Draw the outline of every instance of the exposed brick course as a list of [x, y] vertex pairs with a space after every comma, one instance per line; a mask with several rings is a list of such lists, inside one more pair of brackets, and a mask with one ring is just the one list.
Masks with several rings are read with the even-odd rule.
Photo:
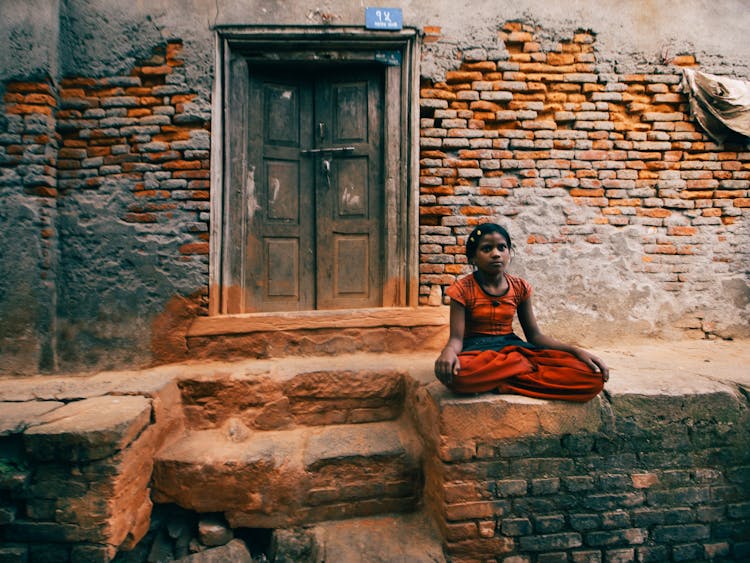
[[[530, 234], [526, 244], [598, 245], [627, 226], [643, 228], [642, 272], [668, 291], [680, 291], [687, 282], [697, 291], [702, 281], [683, 274], [714, 248], [706, 248], [707, 240], [731, 245], [725, 233], [748, 209], [750, 154], [730, 142], [720, 147], [708, 139], [689, 116], [687, 96], [680, 91], [681, 67], [696, 65], [693, 55], [680, 55], [647, 74], [620, 74], [596, 70], [595, 34], [583, 30], [545, 53], [535, 39], [535, 27], [519, 22], [508, 22], [499, 33], [508, 52], [508, 60], [464, 61], [457, 70], [447, 72], [445, 82], [424, 81], [420, 94], [422, 149], [420, 175], [420, 218], [422, 243], [433, 227], [449, 227], [457, 244], [422, 249], [422, 262], [446, 265], [420, 275], [420, 303], [427, 304], [434, 285], [448, 285], [467, 269], [450, 267], [455, 261], [445, 259], [461, 253], [465, 235], [475, 224], [488, 220], [510, 219], [518, 213], [516, 200], [526, 189], [569, 207], [565, 224], [558, 225], [558, 237]], [[739, 265], [740, 256], [724, 259]]]

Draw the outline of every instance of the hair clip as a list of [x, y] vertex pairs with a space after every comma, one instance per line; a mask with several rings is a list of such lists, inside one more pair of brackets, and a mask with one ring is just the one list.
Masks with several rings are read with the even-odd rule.
[[474, 242], [475, 238], [474, 240], [474, 237], [471, 237], [469, 238], [470, 242]]
[[481, 230], [477, 230], [477, 235], [479, 236], [483, 235], [482, 234]]

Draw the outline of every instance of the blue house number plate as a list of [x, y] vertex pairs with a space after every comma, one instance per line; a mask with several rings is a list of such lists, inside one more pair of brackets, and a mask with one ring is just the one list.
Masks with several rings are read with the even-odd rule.
[[367, 29], [382, 30], [401, 30], [403, 26], [403, 17], [401, 8], [390, 8], [368, 7], [365, 12], [366, 26]]

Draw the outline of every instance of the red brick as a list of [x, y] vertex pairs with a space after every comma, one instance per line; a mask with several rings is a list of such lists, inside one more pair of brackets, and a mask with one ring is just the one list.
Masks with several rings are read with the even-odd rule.
[[420, 94], [421, 98], [428, 99], [434, 99], [455, 100], [457, 95], [453, 92], [447, 90], [437, 89], [421, 89]]
[[712, 191], [684, 191], [679, 195], [683, 199], [691, 200], [700, 199], [711, 199], [715, 193]]
[[445, 216], [449, 216], [453, 214], [453, 212], [451, 208], [443, 206], [436, 206], [432, 207], [420, 207], [420, 215], [425, 216], [434, 215]]
[[694, 66], [698, 63], [693, 55], [678, 55], [671, 60], [671, 64], [678, 66]]
[[71, 87], [93, 87], [97, 85], [97, 81], [92, 78], [86, 78], [78, 77], [76, 78], [66, 78], [61, 81], [61, 85], [65, 88]]
[[449, 84], [464, 83], [482, 80], [482, 73], [473, 71], [447, 71], [446, 74], [446, 82]]
[[6, 91], [10, 92], [29, 93], [40, 93], [52, 95], [53, 91], [52, 87], [48, 84], [44, 83], [28, 82], [11, 82], [6, 86]]
[[173, 178], [186, 179], [188, 180], [204, 178], [210, 178], [211, 172], [207, 170], [176, 170], [172, 175]]
[[162, 104], [162, 100], [158, 98], [151, 96], [142, 96], [137, 98], [137, 104], [140, 106], [147, 106], [160, 105]]
[[466, 522], [464, 523], [449, 523], [445, 524], [445, 537], [447, 541], [457, 541], [476, 538], [478, 537], [478, 530], [477, 525], [473, 522]]
[[145, 66], [134, 69], [135, 74], [140, 74], [148, 76], [153, 76], [170, 74], [172, 72], [172, 68], [167, 65], [162, 65], [158, 66]]
[[491, 215], [492, 211], [490, 207], [470, 206], [462, 206], [460, 209], [461, 214], [466, 215]]
[[665, 244], [656, 245], [652, 253], [657, 254], [677, 254], [677, 247], [674, 245]]
[[172, 170], [189, 170], [200, 169], [201, 165], [200, 161], [195, 161], [176, 160], [172, 161], [166, 162], [161, 166], [165, 169]]
[[166, 58], [167, 62], [182, 62], [175, 59], [181, 53], [183, 46], [181, 42], [169, 42], [166, 47]]
[[495, 72], [497, 69], [497, 64], [493, 61], [481, 61], [477, 62], [465, 63], [461, 65], [461, 70], [470, 71], [491, 72]]
[[33, 186], [35, 187], [25, 188], [26, 193], [40, 197], [44, 197], [53, 198], [57, 197], [58, 193], [57, 189], [52, 187], [44, 186]]
[[23, 115], [34, 114], [44, 114], [50, 116], [52, 115], [52, 108], [48, 106], [42, 105], [20, 104], [16, 104], [14, 105], [9, 105], [5, 111], [9, 114]]
[[152, 213], [127, 213], [123, 218], [124, 221], [134, 223], [157, 223], [157, 216]]
[[43, 105], [56, 106], [57, 104], [55, 98], [48, 94], [32, 93], [24, 96], [24, 103], [33, 105], [36, 104]]
[[638, 209], [637, 214], [639, 215], [656, 218], [665, 218], [671, 216], [672, 212], [666, 209], [658, 208], [651, 209]]
[[135, 197], [143, 198], [161, 198], [165, 199], [170, 197], [170, 192], [165, 190], [138, 190], [134, 191]]
[[59, 92], [60, 97], [64, 99], [65, 98], [82, 98], [86, 96], [86, 91], [82, 88], [61, 88]]
[[456, 561], [456, 556], [469, 556], [474, 558], [478, 561], [496, 561], [499, 555], [512, 551], [515, 545], [513, 539], [504, 537], [497, 536], [492, 538], [483, 538], [466, 540], [458, 542], [449, 542], [446, 544], [447, 552], [452, 556], [451, 561]]
[[6, 92], [3, 97], [3, 101], [7, 104], [18, 104], [23, 103], [23, 94], [21, 94], [10, 92]]
[[641, 199], [610, 199], [609, 204], [611, 206], [634, 207], [641, 206]]
[[93, 146], [86, 149], [88, 157], [101, 156], [107, 156], [111, 154], [111, 148], [107, 146]]
[[181, 254], [187, 255], [196, 254], [200, 254], [205, 255], [209, 253], [209, 244], [205, 242], [198, 243], [190, 243], [182, 245], [179, 250]]
[[570, 191], [570, 195], [574, 197], [599, 197], [604, 196], [604, 188], [596, 189], [572, 188]]
[[667, 233], [668, 235], [677, 236], [691, 236], [696, 234], [698, 230], [694, 227], [688, 226], [672, 226], [668, 228]]

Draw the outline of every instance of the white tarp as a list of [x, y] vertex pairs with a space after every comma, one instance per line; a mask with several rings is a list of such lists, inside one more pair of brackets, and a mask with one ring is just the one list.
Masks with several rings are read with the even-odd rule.
[[750, 82], [705, 73], [692, 69], [684, 68], [682, 85], [683, 91], [688, 93], [691, 113], [706, 133], [715, 141], [719, 143], [723, 142], [730, 133], [730, 130], [750, 138]]

